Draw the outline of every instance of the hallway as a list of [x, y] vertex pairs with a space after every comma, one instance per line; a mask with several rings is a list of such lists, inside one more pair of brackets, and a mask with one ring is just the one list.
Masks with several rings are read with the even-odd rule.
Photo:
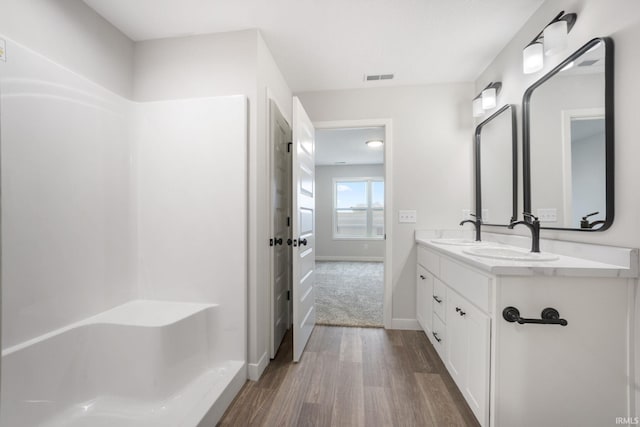
[[220, 426], [432, 426], [478, 426], [476, 420], [423, 332], [361, 328], [316, 326], [300, 363], [291, 363], [291, 332], [287, 335], [279, 352], [258, 382], [247, 382], [219, 423]]

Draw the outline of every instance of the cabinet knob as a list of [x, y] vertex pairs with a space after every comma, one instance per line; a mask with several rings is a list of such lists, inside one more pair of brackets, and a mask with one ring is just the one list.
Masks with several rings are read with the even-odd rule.
[[432, 336], [433, 335], [437, 342], [441, 342], [442, 340], [443, 339], [439, 338], [437, 333], [436, 332], [432, 332]]
[[464, 316], [466, 315], [466, 311], [465, 313], [461, 308], [457, 307], [455, 308], [456, 312], [458, 312], [460, 316]]
[[424, 280], [427, 278], [423, 275], [418, 276], [420, 277], [420, 279]]
[[441, 300], [438, 296], [434, 295], [433, 298], [437, 303], [442, 303], [442, 298]]

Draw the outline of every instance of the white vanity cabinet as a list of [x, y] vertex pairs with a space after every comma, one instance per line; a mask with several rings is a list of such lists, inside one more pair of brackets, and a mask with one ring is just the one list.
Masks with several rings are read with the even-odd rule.
[[[566, 242], [546, 243], [558, 255], [554, 261], [528, 263], [520, 261], [492, 260], [470, 255], [460, 246], [433, 244], [417, 235], [417, 291], [416, 310], [421, 325], [481, 425], [489, 427], [550, 427], [615, 425], [617, 417], [636, 417], [640, 408], [635, 408], [634, 305], [638, 273], [638, 250]], [[567, 325], [540, 324], [543, 309], [555, 308]], [[516, 307], [523, 323], [508, 321], [503, 312], [510, 307]], [[584, 258], [575, 258], [564, 254], [580, 253]]]
[[[448, 260], [442, 261], [441, 255], [419, 245], [416, 289], [417, 293], [416, 310], [418, 321], [430, 340], [479, 421], [484, 426], [488, 425], [489, 381], [490, 318], [486, 311], [488, 306], [490, 278], [455, 263], [449, 264]], [[468, 293], [475, 302], [481, 300], [482, 310], [464, 296], [468, 287], [474, 287]], [[480, 288], [484, 295], [479, 296], [476, 288]]]

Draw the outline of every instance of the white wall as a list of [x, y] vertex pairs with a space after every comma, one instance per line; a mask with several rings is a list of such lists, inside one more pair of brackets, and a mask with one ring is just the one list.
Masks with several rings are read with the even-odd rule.
[[376, 259], [383, 260], [385, 240], [359, 240], [333, 239], [333, 200], [334, 196], [333, 183], [334, 178], [365, 177], [369, 178], [384, 177], [384, 165], [378, 165], [354, 165], [332, 166], [315, 166], [316, 190], [316, 259], [355, 260], [372, 260]]
[[7, 41], [8, 62], [0, 62], [2, 169], [2, 344], [5, 348], [120, 304], [136, 296], [132, 241], [135, 231], [131, 201], [130, 145], [129, 124], [130, 102], [15, 43]]
[[[392, 270], [392, 317], [396, 319], [415, 319], [415, 253], [414, 230], [428, 228], [458, 228], [462, 209], [469, 209], [472, 205], [472, 164], [473, 146], [470, 101], [473, 97], [473, 85], [469, 83], [319, 92], [310, 92], [298, 94], [306, 110], [313, 121], [325, 121], [371, 119], [392, 119], [393, 143], [392, 152], [393, 187], [385, 189], [393, 192], [393, 230], [387, 230], [387, 237], [392, 239], [393, 251]], [[398, 210], [416, 209], [418, 213], [418, 222], [414, 224], [397, 224]]]
[[268, 362], [269, 317], [268, 306], [269, 285], [268, 208], [267, 150], [268, 134], [268, 94], [276, 100], [285, 118], [291, 118], [291, 93], [257, 29], [235, 32], [136, 42], [134, 74], [135, 89], [134, 96], [137, 101], [145, 101], [242, 94], [247, 97], [249, 106], [248, 121], [249, 146], [248, 151], [248, 196], [249, 210], [248, 227], [249, 259], [248, 263], [249, 277], [248, 301], [249, 313], [249, 335], [248, 356], [250, 377], [257, 378]]
[[[640, 3], [626, 0], [597, 1], [579, 0], [557, 0], [544, 3], [476, 81], [476, 87], [478, 91], [490, 81], [502, 80], [503, 88], [498, 104], [513, 103], [519, 106], [525, 89], [568, 55], [596, 36], [611, 36], [615, 47], [614, 75], [615, 87], [615, 218], [611, 228], [603, 232], [586, 233], [571, 231], [542, 231], [542, 237], [640, 248], [640, 200], [638, 194], [640, 146], [637, 142], [637, 94], [640, 90], [640, 57], [637, 53], [640, 36]], [[522, 70], [522, 48], [561, 10], [578, 13], [578, 19], [569, 36], [569, 46], [565, 53], [546, 59], [544, 70], [532, 75], [523, 75]], [[640, 301], [636, 296], [635, 303], [636, 311], [635, 344], [636, 375], [636, 389], [640, 388], [640, 321]], [[640, 408], [640, 394], [636, 392], [636, 406]]]
[[[66, 0], [2, 0], [0, 16], [0, 33], [46, 56], [55, 62], [64, 66], [106, 88], [124, 97], [131, 97], [133, 89], [133, 42], [99, 15], [82, 1]], [[12, 51], [8, 49], [7, 56], [11, 62]]]
[[247, 128], [246, 99], [241, 96], [141, 103], [136, 105], [133, 124], [136, 158], [138, 233], [139, 286], [141, 296], [146, 299], [220, 304], [216, 355], [224, 360], [244, 360], [246, 355], [247, 213]]

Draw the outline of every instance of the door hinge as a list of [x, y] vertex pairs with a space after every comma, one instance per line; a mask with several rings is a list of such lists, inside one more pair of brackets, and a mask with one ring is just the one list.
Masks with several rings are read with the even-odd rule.
[[287, 217], [287, 225], [289, 228], [291, 224], [290, 223], [291, 218], [289, 217]]
[[291, 298], [291, 291], [289, 290], [287, 290], [287, 300], [289, 301]]
[[290, 153], [291, 151], [292, 146], [292, 142], [288, 142], [287, 147], [287, 152]]

